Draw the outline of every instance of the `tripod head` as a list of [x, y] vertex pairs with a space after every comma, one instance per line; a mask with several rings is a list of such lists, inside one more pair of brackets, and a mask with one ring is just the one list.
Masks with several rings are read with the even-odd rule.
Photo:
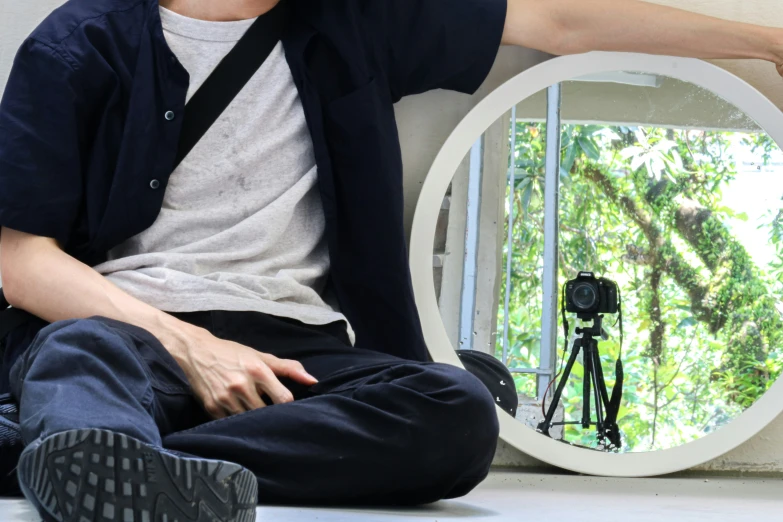
[[608, 339], [608, 333], [602, 328], [603, 315], [599, 314], [583, 314], [577, 314], [577, 318], [583, 322], [592, 321], [592, 326], [586, 326], [576, 327], [575, 332], [577, 334], [582, 334], [587, 340], [596, 337], [600, 337], [605, 340]]

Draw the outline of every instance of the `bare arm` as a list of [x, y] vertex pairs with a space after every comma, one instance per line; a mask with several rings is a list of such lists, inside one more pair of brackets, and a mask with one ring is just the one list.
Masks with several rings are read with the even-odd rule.
[[281, 360], [238, 344], [216, 338], [207, 331], [179, 320], [136, 299], [123, 291], [93, 269], [63, 252], [54, 240], [3, 228], [0, 234], [0, 271], [5, 295], [12, 306], [25, 310], [50, 322], [61, 320], [101, 316], [125, 322], [143, 328], [157, 337], [183, 369], [197, 395], [209, 413], [218, 418], [265, 406], [259, 395], [266, 392], [276, 403], [290, 402], [294, 398], [275, 376], [289, 377], [305, 384], [315, 384], [315, 379], [307, 374], [298, 362]]
[[766, 60], [779, 65], [783, 62], [783, 29], [765, 27], [723, 20], [686, 11], [635, 0], [509, 0], [503, 43], [528, 47], [559, 55], [574, 54], [592, 51], [615, 51], [660, 54], [708, 59], [715, 58], [745, 58]]
[[14, 307], [23, 309], [49, 322], [99, 315], [136, 325], [149, 331], [165, 343], [173, 354], [184, 350], [187, 326], [180, 321], [128, 295], [89, 267], [63, 252], [53, 239], [35, 236], [3, 228], [0, 237], [0, 265], [6, 297]]

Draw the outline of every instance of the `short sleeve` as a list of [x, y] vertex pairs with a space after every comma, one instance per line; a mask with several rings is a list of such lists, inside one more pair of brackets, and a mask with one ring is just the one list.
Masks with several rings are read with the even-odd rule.
[[500, 46], [506, 18], [507, 0], [371, 0], [373, 15], [373, 23], [378, 25], [377, 34], [383, 36], [379, 41], [381, 58], [385, 63], [392, 93], [396, 100], [404, 96], [440, 88], [472, 94], [482, 84], [493, 64]]
[[42, 43], [28, 39], [21, 47], [15, 59], [0, 105], [0, 226], [42, 236], [56, 238], [62, 246], [67, 243], [79, 211], [82, 195], [82, 181], [79, 137], [80, 133], [79, 114], [80, 97], [76, 94], [74, 69], [53, 49]]

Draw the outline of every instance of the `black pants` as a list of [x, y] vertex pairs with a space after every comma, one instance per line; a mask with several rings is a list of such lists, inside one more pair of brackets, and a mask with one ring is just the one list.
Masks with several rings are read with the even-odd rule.
[[271, 406], [212, 422], [192, 394], [183, 372], [154, 336], [142, 329], [105, 318], [56, 322], [43, 329], [11, 370], [11, 386], [20, 403], [22, 432], [26, 443], [71, 428], [102, 428], [124, 433], [154, 445], [206, 458], [226, 460], [242, 464], [258, 476], [261, 503], [314, 504], [420, 504], [465, 495], [487, 476], [499, 430], [493, 400], [481, 382], [465, 371], [444, 364], [411, 362], [350, 345], [343, 327], [338, 324], [316, 327], [257, 313], [215, 311], [173, 315], [209, 330], [218, 338], [228, 339], [281, 358], [298, 360], [320, 383], [308, 388], [283, 379], [296, 398], [293, 403]]

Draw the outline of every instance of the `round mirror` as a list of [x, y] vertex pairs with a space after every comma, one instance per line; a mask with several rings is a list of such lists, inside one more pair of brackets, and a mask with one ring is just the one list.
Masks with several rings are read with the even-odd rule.
[[425, 184], [414, 223], [411, 255], [415, 289], [430, 350], [436, 360], [458, 364], [454, 349], [478, 350], [495, 356], [510, 369], [519, 401], [515, 416], [500, 412], [504, 438], [519, 449], [550, 463], [581, 472], [615, 475], [647, 475], [682, 470], [720, 455], [753, 435], [782, 409], [776, 382], [783, 364], [783, 154], [777, 144], [783, 125], [780, 111], [746, 83], [706, 62], [640, 55], [595, 53], [555, 59], [519, 75], [485, 99], [460, 125], [440, 153]]

